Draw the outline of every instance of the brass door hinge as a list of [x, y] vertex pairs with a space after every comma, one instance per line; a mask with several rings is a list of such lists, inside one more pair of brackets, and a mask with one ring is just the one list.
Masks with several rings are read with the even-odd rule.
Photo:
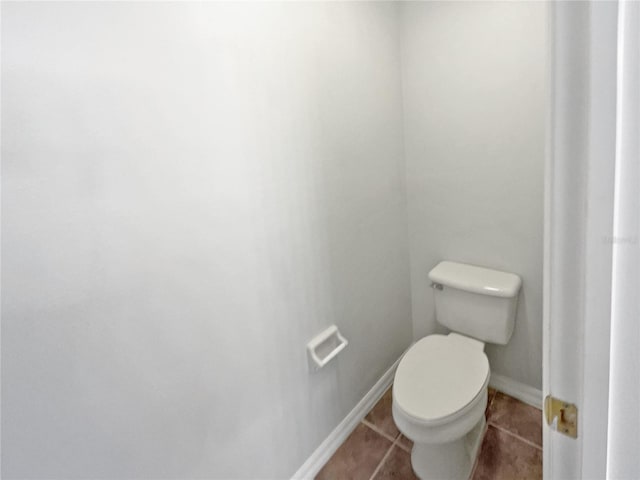
[[545, 399], [544, 406], [545, 417], [548, 425], [554, 427], [559, 432], [573, 438], [577, 438], [577, 424], [578, 410], [576, 405], [568, 403], [548, 395]]

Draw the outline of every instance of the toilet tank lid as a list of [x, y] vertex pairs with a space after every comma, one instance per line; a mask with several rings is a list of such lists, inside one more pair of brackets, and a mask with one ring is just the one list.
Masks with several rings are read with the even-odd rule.
[[509, 298], [517, 296], [522, 283], [521, 278], [516, 274], [499, 271], [487, 268], [449, 261], [442, 261], [430, 271], [429, 276], [430, 280], [435, 283], [465, 291], [492, 296]]

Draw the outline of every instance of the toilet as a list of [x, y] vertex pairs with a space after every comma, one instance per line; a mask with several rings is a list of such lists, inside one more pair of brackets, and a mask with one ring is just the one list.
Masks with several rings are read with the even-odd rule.
[[468, 479], [486, 428], [485, 414], [490, 368], [484, 349], [485, 342], [504, 345], [508, 343], [513, 331], [519, 291], [522, 283], [518, 275], [450, 261], [442, 261], [429, 274], [434, 293], [436, 321], [450, 330], [448, 335], [433, 334], [420, 339], [405, 353], [396, 370], [393, 387], [392, 413], [396, 425], [403, 434], [414, 442], [411, 457], [412, 467], [417, 476], [423, 480]]

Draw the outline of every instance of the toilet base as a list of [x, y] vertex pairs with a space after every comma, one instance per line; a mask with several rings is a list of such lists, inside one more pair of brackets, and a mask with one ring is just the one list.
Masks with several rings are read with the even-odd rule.
[[455, 441], [441, 444], [425, 443], [414, 443], [411, 455], [411, 461], [414, 472], [422, 480], [467, 480], [470, 475], [486, 430], [486, 421], [484, 415], [467, 435]]

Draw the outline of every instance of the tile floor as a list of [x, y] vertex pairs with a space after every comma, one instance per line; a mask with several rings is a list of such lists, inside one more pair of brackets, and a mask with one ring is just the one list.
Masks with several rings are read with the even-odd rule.
[[[486, 413], [488, 426], [478, 458], [471, 476], [472, 480], [491, 480], [542, 479], [542, 414], [540, 410], [525, 404], [503, 393], [490, 389]], [[417, 479], [410, 466], [410, 454], [412, 442], [401, 434], [393, 422], [391, 411], [391, 389], [389, 389], [317, 475], [316, 480], [358, 480]]]

